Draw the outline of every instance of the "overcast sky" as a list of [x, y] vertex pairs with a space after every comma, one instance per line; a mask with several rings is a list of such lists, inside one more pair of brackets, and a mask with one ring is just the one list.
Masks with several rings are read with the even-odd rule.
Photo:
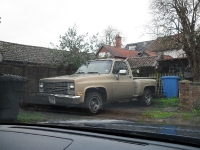
[[1, 19], [0, 30], [0, 40], [10, 42], [29, 45], [47, 47], [51, 47], [50, 42], [58, 45], [59, 37], [60, 35], [64, 35], [68, 28], [73, 26], [75, 24], [77, 25], [79, 34], [83, 34], [88, 32], [90, 36], [97, 33], [102, 33], [108, 26], [112, 26], [122, 32], [126, 38], [126, 40], [124, 44], [145, 41], [153, 39], [149, 35], [145, 34], [145, 29], [143, 26], [149, 22], [150, 16], [148, 13], [149, 4], [149, 0], [1, 0], [0, 7], [0, 15]]

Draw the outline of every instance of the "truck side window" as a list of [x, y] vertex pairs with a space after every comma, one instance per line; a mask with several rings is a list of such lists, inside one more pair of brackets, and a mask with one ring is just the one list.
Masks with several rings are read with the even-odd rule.
[[[117, 61], [116, 61], [113, 68], [113, 72], [111, 73], [115, 74], [119, 73], [119, 70], [127, 70], [127, 72], [129, 71], [127, 66], [125, 62]], [[126, 73], [128, 74], [130, 73]]]

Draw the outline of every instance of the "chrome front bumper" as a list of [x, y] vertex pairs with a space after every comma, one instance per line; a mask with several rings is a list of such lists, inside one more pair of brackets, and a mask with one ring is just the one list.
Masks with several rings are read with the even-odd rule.
[[[37, 93], [37, 97], [39, 97], [41, 103], [44, 102], [46, 104], [52, 104], [57, 105], [55, 104], [61, 105], [76, 104], [80, 104], [81, 102], [80, 96], [67, 95], [61, 94], [55, 94], [41, 93]], [[51, 97], [55, 98], [55, 103], [51, 103], [50, 98], [50, 97], [53, 98]]]

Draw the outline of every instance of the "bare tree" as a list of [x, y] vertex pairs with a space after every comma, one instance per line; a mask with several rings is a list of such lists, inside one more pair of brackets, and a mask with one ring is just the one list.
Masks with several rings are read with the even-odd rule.
[[200, 26], [199, 22], [200, 16], [200, 0], [152, 0], [150, 8], [151, 8], [153, 16], [153, 19], [151, 24], [151, 28], [152, 33], [158, 37], [162, 37], [164, 36], [169, 38], [169, 39], [174, 41], [173, 43], [175, 47], [177, 45], [183, 49], [187, 56], [193, 76], [194, 81], [200, 81]]
[[[104, 44], [114, 46], [116, 45], [116, 40], [115, 39], [116, 35], [120, 34], [118, 35], [122, 36], [122, 32], [115, 28], [111, 26], [109, 26], [103, 31], [103, 35], [101, 40], [100, 41], [101, 44]], [[122, 37], [123, 42], [125, 39], [125, 37]]]

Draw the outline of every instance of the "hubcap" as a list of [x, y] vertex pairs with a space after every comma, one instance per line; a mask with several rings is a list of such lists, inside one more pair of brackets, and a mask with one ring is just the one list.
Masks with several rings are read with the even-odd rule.
[[100, 107], [100, 101], [98, 96], [94, 95], [90, 101], [89, 106], [89, 108], [92, 113], [96, 113]]
[[151, 94], [147, 93], [145, 95], [145, 100], [147, 105], [149, 105], [151, 102]]

